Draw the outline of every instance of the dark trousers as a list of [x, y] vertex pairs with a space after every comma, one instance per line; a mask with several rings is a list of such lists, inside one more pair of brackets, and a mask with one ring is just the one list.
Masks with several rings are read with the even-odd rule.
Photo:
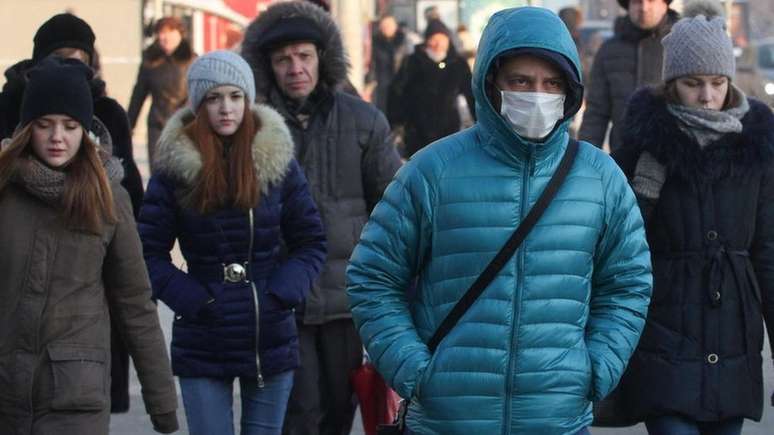
[[357, 403], [349, 378], [351, 372], [362, 363], [362, 345], [352, 319], [341, 319], [318, 325], [304, 325], [298, 322], [301, 365], [296, 371], [283, 429], [283, 435], [349, 435]]
[[740, 435], [741, 433], [744, 420], [740, 417], [716, 422], [697, 422], [691, 419], [679, 416], [663, 416], [651, 418], [645, 421], [647, 430], [650, 435]]

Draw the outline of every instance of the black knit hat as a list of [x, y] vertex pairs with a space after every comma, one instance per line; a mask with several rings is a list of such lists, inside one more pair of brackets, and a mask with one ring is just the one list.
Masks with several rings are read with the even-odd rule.
[[90, 26], [83, 20], [69, 13], [63, 13], [54, 16], [40, 26], [33, 39], [34, 45], [32, 61], [36, 63], [58, 49], [64, 47], [78, 48], [84, 51], [88, 54], [91, 60], [94, 56], [94, 48], [95, 36]]
[[451, 33], [447, 26], [440, 20], [435, 19], [429, 21], [425, 29], [424, 36], [425, 40], [429, 39], [433, 34], [440, 33], [445, 34], [446, 36], [451, 38]]
[[323, 41], [322, 33], [315, 22], [311, 19], [303, 16], [294, 16], [281, 19], [262, 36], [259, 46], [262, 50], [269, 50], [294, 42], [310, 41], [320, 48]]
[[[629, 4], [629, 0], [617, 0], [620, 6], [625, 9], [628, 10]], [[672, 0], [664, 0], [668, 5], [671, 4]]]
[[49, 57], [43, 59], [37, 66], [28, 72], [28, 78], [23, 97], [21, 108], [20, 125], [25, 126], [30, 122], [42, 116], [52, 114], [60, 114], [67, 115], [77, 121], [88, 131], [91, 127], [93, 116], [93, 101], [91, 90], [90, 81], [93, 77], [93, 71], [80, 61], [73, 59], [64, 59], [56, 57]]

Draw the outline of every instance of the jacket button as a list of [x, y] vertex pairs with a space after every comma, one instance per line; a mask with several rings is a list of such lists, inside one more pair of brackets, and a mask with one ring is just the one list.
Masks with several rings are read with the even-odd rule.
[[711, 364], [715, 364], [718, 362], [719, 358], [717, 354], [712, 353], [707, 356], [707, 361]]
[[718, 234], [716, 231], [712, 230], [709, 230], [707, 234], [707, 239], [711, 241], [715, 240], [718, 238]]
[[719, 301], [721, 298], [721, 293], [718, 291], [716, 291], [713, 296], [713, 297], [715, 301]]

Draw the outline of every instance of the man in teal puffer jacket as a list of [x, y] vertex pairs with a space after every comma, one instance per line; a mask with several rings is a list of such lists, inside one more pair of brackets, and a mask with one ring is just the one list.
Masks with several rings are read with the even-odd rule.
[[398, 173], [366, 225], [347, 272], [351, 311], [369, 354], [387, 381], [403, 397], [411, 399], [406, 425], [416, 434], [584, 434], [592, 419], [591, 401], [603, 398], [615, 387], [639, 338], [645, 319], [652, 286], [651, 265], [640, 212], [625, 178], [612, 159], [591, 144], [581, 143], [574, 165], [549, 208], [508, 263], [431, 355], [426, 343], [444, 318], [513, 232], [547, 185], [568, 145], [568, 126], [582, 99], [579, 59], [573, 42], [562, 21], [545, 8], [522, 8], [503, 10], [492, 17], [482, 36], [473, 78], [478, 122], [472, 128], [435, 142], [416, 154]]

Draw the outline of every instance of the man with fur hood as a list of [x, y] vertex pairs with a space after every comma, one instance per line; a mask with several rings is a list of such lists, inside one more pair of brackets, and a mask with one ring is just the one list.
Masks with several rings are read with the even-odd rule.
[[595, 57], [591, 69], [586, 98], [586, 107], [579, 133], [579, 139], [587, 141], [599, 147], [603, 146], [608, 129], [608, 124], [612, 123], [609, 139], [610, 150], [614, 151], [621, 146], [621, 123], [626, 103], [635, 90], [640, 86], [657, 84], [661, 79], [662, 55], [663, 49], [660, 41], [668, 32], [679, 17], [677, 13], [668, 7], [673, 0], [617, 0], [621, 7], [627, 10], [627, 14], [616, 19], [614, 26], [614, 36], [603, 43]]
[[301, 366], [297, 371], [285, 422], [284, 434], [349, 434], [355, 409], [352, 390], [348, 378], [351, 371], [361, 364], [362, 347], [349, 312], [344, 276], [347, 261], [371, 210], [377, 202], [400, 164], [385, 116], [372, 105], [339, 90], [346, 81], [348, 65], [338, 26], [324, 9], [307, 1], [291, 1], [273, 4], [247, 27], [241, 53], [254, 70], [258, 99], [267, 102], [283, 115], [294, 137], [296, 156], [307, 176], [312, 194], [322, 216], [329, 244], [328, 257], [320, 276], [306, 298], [305, 306], [298, 310], [299, 337], [301, 348]]
[[185, 29], [181, 21], [174, 17], [166, 17], [159, 20], [155, 26], [156, 39], [143, 53], [143, 57], [129, 104], [128, 113], [131, 129], [135, 127], [142, 107], [148, 95], [151, 95], [151, 106], [147, 120], [147, 137], [148, 159], [152, 171], [155, 167], [154, 155], [158, 138], [166, 122], [175, 112], [186, 104], [187, 96], [185, 76], [189, 66], [196, 56], [185, 36]]

